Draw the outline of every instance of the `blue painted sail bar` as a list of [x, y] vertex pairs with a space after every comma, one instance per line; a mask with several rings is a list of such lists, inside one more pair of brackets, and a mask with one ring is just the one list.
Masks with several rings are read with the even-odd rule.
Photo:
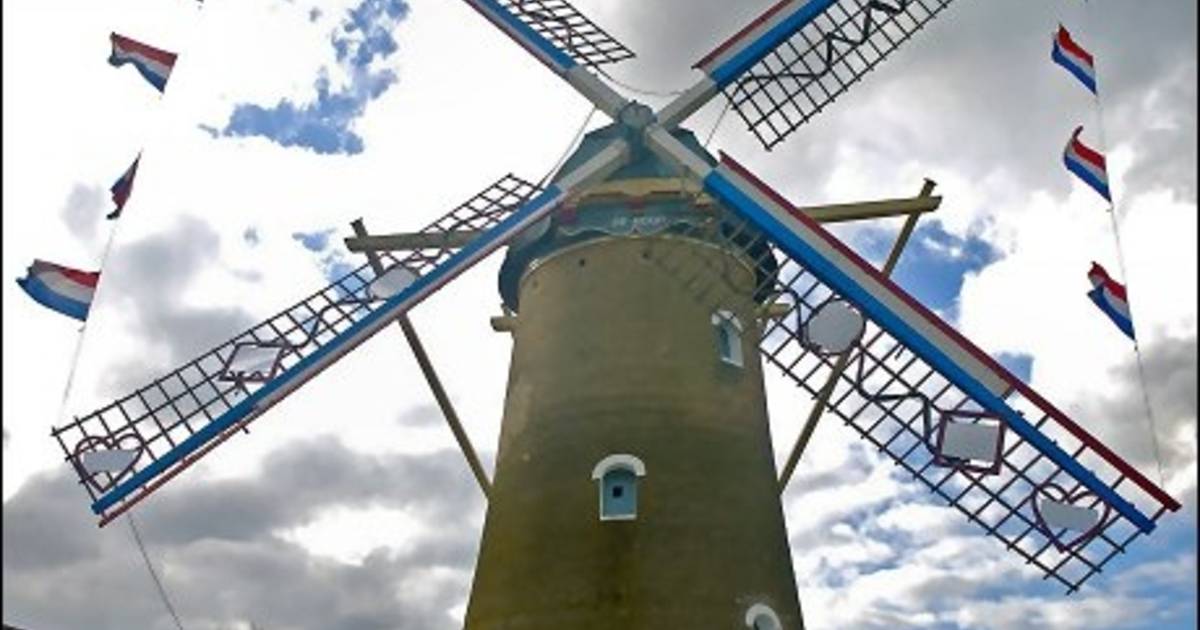
[[772, 15], [770, 9], [736, 37], [743, 37], [762, 23], [766, 23], [774, 19], [775, 23], [756, 39], [745, 43], [729, 42], [725, 46], [738, 46], [730, 56], [707, 72], [720, 89], [731, 83], [782, 44], [789, 38], [820, 15], [836, 2], [836, 0], [810, 0], [792, 9], [790, 13], [778, 18]]
[[750, 184], [739, 180], [736, 173], [723, 167], [711, 170], [703, 179], [705, 190], [768, 235], [783, 251], [797, 260], [823, 282], [856, 304], [882, 328], [902, 342], [983, 407], [998, 415], [1019, 435], [1057, 465], [1145, 533], [1155, 530], [1155, 522], [1084, 467], [955, 362], [943, 351], [919, 333], [907, 322], [789, 227], [753, 197]]
[[519, 210], [471, 242], [360, 320], [332, 339], [326, 344], [239, 402], [227, 411], [96, 500], [91, 507], [94, 513], [101, 514], [132, 493], [238, 423], [261, 413], [392, 321], [550, 211], [565, 198], [565, 190], [552, 183]]

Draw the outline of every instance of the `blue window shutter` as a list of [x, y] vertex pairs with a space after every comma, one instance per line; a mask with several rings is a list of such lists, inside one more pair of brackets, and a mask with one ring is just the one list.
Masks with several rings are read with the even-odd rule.
[[637, 477], [632, 471], [622, 468], [615, 468], [605, 473], [600, 484], [601, 498], [601, 519], [635, 518], [637, 511]]

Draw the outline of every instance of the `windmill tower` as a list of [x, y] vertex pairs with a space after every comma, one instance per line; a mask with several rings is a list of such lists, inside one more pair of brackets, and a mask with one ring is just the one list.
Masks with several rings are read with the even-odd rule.
[[[676, 224], [713, 224], [717, 219], [693, 191], [682, 190], [670, 167], [648, 152], [579, 196], [573, 207], [509, 248], [499, 279], [505, 305], [518, 314], [503, 324], [512, 331], [514, 344], [494, 481], [467, 618], [468, 629], [515, 627], [734, 627], [754, 604], [773, 609], [786, 628], [799, 626], [799, 609], [769, 436], [761, 363], [754, 349], [762, 300], [755, 300], [756, 279], [774, 273], [773, 258], [758, 264], [748, 241], [742, 251], [680, 233]], [[701, 275], [709, 264], [727, 268], [733, 284], [716, 297], [721, 307], [711, 310], [674, 276], [655, 267], [664, 255], [694, 262], [688, 272]], [[612, 126], [590, 134], [563, 168], [568, 171], [606, 145], [621, 128]], [[679, 129], [679, 140], [703, 152], [691, 133]]]
[[[803, 627], [779, 496], [822, 413], [834, 416], [1017, 556], [1072, 592], [1180, 504], [888, 278], [919, 214], [937, 207], [929, 183], [917, 199], [799, 209], [729, 156], [711, 156], [681, 123], [721, 93], [768, 150], [796, 131], [940, 12], [950, 0], [782, 0], [695, 65], [703, 78], [658, 112], [620, 95], [592, 71], [632, 54], [563, 0], [465, 0], [615, 121], [590, 135], [545, 187], [508, 175], [415, 234], [371, 236], [359, 221], [348, 247], [369, 255], [369, 263], [156, 381], [53, 431], [104, 524], [119, 516], [393, 321], [401, 327], [489, 504], [466, 622], [467, 629], [746, 627], [761, 630]], [[499, 285], [507, 312], [492, 323], [515, 339], [493, 483], [476, 455], [405, 314], [474, 264], [507, 244]], [[777, 479], [761, 374], [768, 364], [815, 400], [809, 420]], [[909, 215], [887, 263], [879, 270], [822, 227], [821, 222], [895, 215]]]

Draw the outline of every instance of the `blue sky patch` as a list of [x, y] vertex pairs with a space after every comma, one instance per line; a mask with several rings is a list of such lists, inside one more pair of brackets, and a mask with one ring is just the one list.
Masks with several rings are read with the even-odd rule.
[[324, 251], [329, 247], [330, 237], [335, 231], [334, 227], [312, 232], [296, 232], [292, 234], [292, 238], [300, 243], [308, 250], [315, 253], [320, 253]]
[[[822, 527], [826, 529], [845, 528], [850, 537], [835, 531], [829, 547], [810, 550], [820, 558], [818, 567], [802, 579], [826, 589], [861, 588], [873, 582], [861, 580], [865, 575], [881, 577], [913, 563], [927, 567], [932, 571], [910, 576], [927, 612], [938, 618], [919, 627], [964, 630], [981, 626], [958, 622], [956, 613], [966, 600], [974, 603], [1022, 600], [1052, 604], [1082, 597], [1093, 598], [1100, 594], [1122, 599], [1134, 597], [1153, 606], [1135, 620], [1099, 624], [1094, 627], [1140, 630], [1184, 630], [1196, 627], [1195, 503], [1190, 503], [1180, 512], [1166, 515], [1150, 540], [1139, 540], [1125, 552], [1111, 559], [1105, 570], [1089, 580], [1080, 594], [1067, 595], [1063, 586], [1051, 580], [1016, 576], [1024, 562], [1017, 554], [1004, 551], [1002, 545], [915, 482], [904, 480], [907, 489], [891, 498], [862, 505]], [[932, 531], [915, 530], [892, 518], [892, 524], [880, 525], [880, 518], [902, 505], [929, 505], [945, 511], [947, 520], [932, 523]], [[974, 557], [999, 560], [994, 581], [976, 577], [957, 582], [953, 574], [938, 575], [941, 570], [958, 568]], [[861, 443], [855, 443], [843, 469], [844, 483], [862, 482], [862, 475], [880, 464], [892, 467], [889, 462], [864, 457]], [[968, 548], [947, 547], [948, 555], [929, 556], [931, 534], [948, 538], [966, 537]], [[914, 610], [902, 604], [894, 610], [898, 618], [910, 617]], [[1049, 628], [1046, 617], [1040, 617], [1023, 627]], [[875, 601], [872, 606], [879, 610], [892, 610], [892, 602]], [[856, 544], [858, 553], [845, 553], [842, 544]], [[917, 625], [892, 622], [887, 627], [913, 627]], [[832, 563], [820, 556], [831, 551]], [[792, 539], [793, 550], [803, 542]]]
[[[979, 271], [1002, 257], [1002, 253], [986, 241], [973, 235], [963, 238], [946, 232], [940, 221], [935, 219], [922, 222], [912, 235], [893, 274], [893, 279], [903, 288], [926, 306], [946, 315], [951, 320], [957, 319], [958, 299], [964, 277], [967, 273]], [[891, 248], [895, 238], [894, 234], [881, 228], [869, 228], [855, 234], [854, 247], [873, 262], [881, 265]]]
[[993, 355], [998, 362], [1025, 383], [1030, 383], [1034, 356], [1024, 353], [1016, 353], [1000, 352]]
[[[250, 103], [237, 104], [220, 135], [238, 137], [264, 137], [284, 147], [304, 147], [321, 154], [359, 154], [365, 149], [363, 139], [352, 130], [353, 124], [365, 111], [367, 104], [381, 95], [398, 80], [395, 73], [387, 68], [370, 68], [374, 62], [388, 58], [399, 49], [391, 31], [408, 15], [409, 8], [405, 0], [365, 0], [348, 12], [345, 19], [329, 37], [337, 63], [349, 73], [350, 80], [344, 87], [332, 89], [325, 68], [314, 82], [315, 99], [307, 103], [296, 103], [284, 98], [271, 107]], [[318, 8], [309, 12], [310, 22], [320, 17]]]
[[[335, 246], [331, 238], [336, 231], [333, 227], [309, 232], [294, 232], [291, 237], [308, 251], [312, 252], [324, 278], [330, 283], [334, 283], [355, 271], [365, 260], [357, 263], [347, 260], [347, 253], [342, 249]], [[365, 284], [358, 276], [352, 276], [336, 287], [339, 299], [345, 299], [359, 293]]]
[[[335, 282], [352, 273], [359, 266], [347, 262], [341, 252], [334, 252], [321, 259], [322, 272], [328, 281]], [[338, 295], [343, 299], [359, 293], [366, 284], [357, 276], [351, 276], [337, 286]]]

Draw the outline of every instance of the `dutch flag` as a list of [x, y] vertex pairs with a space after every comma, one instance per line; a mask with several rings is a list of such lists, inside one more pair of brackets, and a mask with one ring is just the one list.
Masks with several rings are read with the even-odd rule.
[[1116, 324], [1119, 329], [1131, 339], [1136, 341], [1125, 286], [1112, 279], [1104, 268], [1096, 262], [1092, 262], [1092, 266], [1088, 273], [1088, 278], [1094, 288], [1087, 294], [1097, 306]]
[[17, 283], [37, 302], [55, 311], [81, 321], [86, 320], [99, 278], [99, 272], [88, 272], [70, 268], [36, 259], [28, 269], [26, 277], [17, 279]]
[[143, 77], [157, 89], [163, 93], [177, 56], [176, 54], [161, 50], [120, 35], [113, 32], [110, 36], [112, 51], [108, 62], [117, 68], [126, 63], [132, 63]]
[[1074, 131], [1065, 148], [1063, 156], [1066, 167], [1111, 203], [1111, 198], [1106, 170], [1106, 162], [1104, 156], [1083, 144], [1078, 138], [1084, 127], [1079, 126]]
[[116, 206], [114, 210], [106, 216], [106, 219], [112, 220], [119, 217], [131, 193], [134, 179], [140, 159], [140, 152], [139, 155], [126, 171], [114, 183], [110, 189], [112, 200]]
[[1093, 57], [1072, 39], [1069, 32], [1060, 24], [1059, 29], [1054, 37], [1051, 57], [1053, 61], [1067, 70], [1095, 95], [1097, 91], [1096, 78]]

